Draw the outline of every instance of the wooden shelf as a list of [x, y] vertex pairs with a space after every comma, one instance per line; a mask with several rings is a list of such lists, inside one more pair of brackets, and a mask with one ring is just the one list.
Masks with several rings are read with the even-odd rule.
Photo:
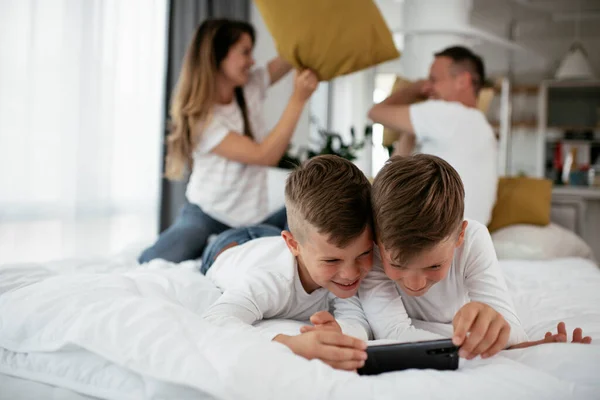
[[596, 130], [600, 130], [600, 126], [554, 126], [551, 125], [547, 126], [547, 129], [569, 130], [592, 130], [592, 131]]
[[600, 139], [570, 139], [556, 138], [552, 138], [550, 139], [546, 138], [546, 143], [561, 143], [577, 145], [580, 144], [600, 144]]
[[[511, 124], [511, 128], [514, 129], [537, 129], [538, 125], [537, 122], [533, 121], [524, 121], [518, 122], [516, 121]], [[490, 125], [495, 129], [499, 129], [500, 125], [499, 122], [495, 121], [494, 122], [490, 122]]]
[[[535, 85], [512, 85], [510, 91], [511, 95], [520, 94], [537, 95], [539, 92], [539, 86]], [[501, 92], [501, 87], [497, 86], [494, 86], [494, 90], [496, 94], [500, 94]]]
[[553, 184], [553, 194], [557, 194], [575, 196], [579, 196], [583, 197], [587, 199], [596, 199], [600, 200], [600, 187], [594, 186], [579, 186], [561, 185]]

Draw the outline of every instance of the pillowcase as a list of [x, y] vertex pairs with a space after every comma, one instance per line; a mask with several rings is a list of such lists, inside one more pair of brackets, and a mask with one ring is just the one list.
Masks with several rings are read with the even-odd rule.
[[580, 257], [594, 260], [593, 252], [589, 246], [576, 234], [558, 225], [552, 223], [543, 227], [523, 224], [515, 225], [498, 230], [491, 235], [498, 259], [544, 260], [548, 259], [570, 257]]
[[545, 179], [540, 179], [524, 177], [501, 177], [498, 182], [497, 197], [495, 205], [492, 214], [492, 219], [488, 226], [489, 231], [493, 232], [504, 227], [517, 224], [527, 224], [543, 226], [550, 224], [550, 214], [552, 194], [552, 181]]
[[400, 54], [394, 44], [391, 33], [374, 2], [370, 0], [254, 0], [275, 42], [280, 55], [297, 68], [308, 68], [314, 71], [321, 80], [329, 80], [337, 76], [352, 73], [398, 57]]
[[[394, 144], [399, 138], [400, 133], [396, 131], [390, 129], [384, 126], [382, 145], [386, 147], [393, 146]], [[402, 90], [414, 82], [399, 76], [397, 76], [392, 89], [391, 93]], [[421, 98], [414, 102], [415, 103], [426, 100], [426, 98]]]

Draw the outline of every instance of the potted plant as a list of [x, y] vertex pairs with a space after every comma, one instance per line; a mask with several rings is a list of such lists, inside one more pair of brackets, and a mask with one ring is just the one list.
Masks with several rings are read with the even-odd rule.
[[[312, 138], [312, 143], [307, 147], [299, 147], [294, 150], [290, 144], [286, 153], [279, 162], [278, 167], [285, 169], [294, 169], [306, 160], [319, 155], [330, 154], [337, 155], [350, 161], [355, 161], [358, 157], [358, 153], [365, 145], [367, 140], [371, 140], [372, 134], [372, 125], [366, 125], [364, 132], [364, 138], [360, 141], [357, 140], [354, 127], [350, 127], [350, 133], [351, 139], [350, 143], [345, 143], [344, 139], [339, 133], [328, 130], [322, 127], [318, 127], [317, 131], [320, 137], [316, 138]], [[311, 116], [311, 123], [318, 125], [317, 119]]]

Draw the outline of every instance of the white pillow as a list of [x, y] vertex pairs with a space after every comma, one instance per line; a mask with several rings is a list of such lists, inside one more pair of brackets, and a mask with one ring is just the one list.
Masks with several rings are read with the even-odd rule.
[[546, 226], [527, 225], [523, 224], [509, 226], [496, 231], [491, 235], [497, 255], [498, 259], [513, 259], [540, 260], [569, 257], [579, 257], [594, 260], [593, 252], [589, 246], [576, 234], [558, 225], [551, 223]]

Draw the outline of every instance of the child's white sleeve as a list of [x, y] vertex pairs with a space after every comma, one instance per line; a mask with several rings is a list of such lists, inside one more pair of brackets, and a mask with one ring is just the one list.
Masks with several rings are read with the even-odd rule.
[[[218, 325], [240, 329], [248, 329], [256, 332], [252, 326], [255, 322], [276, 314], [288, 303], [290, 290], [283, 277], [270, 273], [261, 273], [259, 274], [248, 274], [247, 278], [242, 283], [224, 291], [220, 298], [214, 303], [209, 308], [202, 316], [205, 320]], [[277, 335], [273, 332], [266, 332], [271, 339]]]
[[355, 337], [365, 341], [369, 340], [372, 336], [371, 330], [365, 314], [362, 308], [357, 295], [346, 299], [339, 298], [330, 293], [329, 297], [334, 317], [342, 329], [342, 332], [347, 335]]
[[428, 331], [415, 328], [405, 309], [401, 296], [396, 287], [396, 283], [386, 276], [380, 263], [375, 262], [372, 270], [362, 282], [359, 291], [359, 298], [373, 333], [374, 339], [390, 339], [405, 342], [411, 341], [441, 339], [443, 336]]
[[490, 234], [486, 227], [479, 223], [469, 220], [469, 224], [474, 224], [468, 237], [465, 241], [464, 248], [466, 252], [465, 283], [470, 300], [480, 302], [488, 305], [501, 314], [510, 325], [511, 329], [508, 347], [529, 340], [516, 313], [515, 308], [498, 261]]

